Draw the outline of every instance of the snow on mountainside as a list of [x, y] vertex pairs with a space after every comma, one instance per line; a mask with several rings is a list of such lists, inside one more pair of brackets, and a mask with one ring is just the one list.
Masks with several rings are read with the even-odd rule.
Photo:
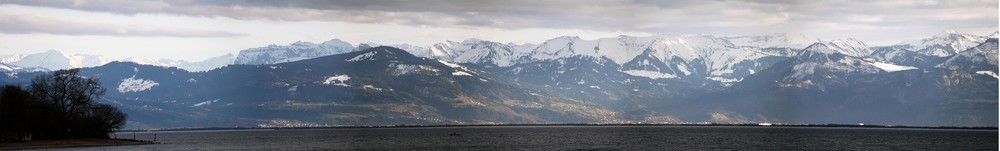
[[425, 57], [454, 61], [454, 58], [458, 56], [460, 54], [465, 52], [464, 50], [458, 51], [460, 50], [454, 50], [453, 46], [459, 44], [459, 42], [449, 41], [451, 40], [435, 44], [431, 47]]
[[8, 77], [16, 77], [17, 71], [16, 67], [8, 65], [1, 63], [0, 64], [0, 73], [7, 76]]
[[254, 65], [265, 64], [272, 64], [295, 61], [331, 55], [357, 51], [354, 46], [347, 42], [337, 39], [333, 39], [319, 44], [299, 41], [288, 45], [274, 45], [274, 44], [264, 47], [245, 49], [247, 50], [241, 50], [235, 61], [235, 64], [250, 64]]
[[787, 33], [783, 33], [781, 34], [775, 34], [756, 36], [746, 36], [726, 37], [722, 37], [731, 43], [737, 46], [743, 46], [765, 48], [802, 48], [818, 41], [816, 38], [813, 38], [801, 33], [797, 34]]
[[139, 64], [147, 65], [162, 66], [174, 66], [180, 64], [181, 62], [177, 60], [167, 59], [155, 59], [139, 57], [129, 57], [121, 60], [119, 61], [127, 62], [131, 62]]
[[135, 77], [130, 77], [132, 78], [123, 79], [119, 85], [118, 84], [117, 90], [122, 93], [131, 92], [139, 92], [151, 89], [152, 87], [157, 86], [160, 84], [156, 82], [151, 80], [134, 78]]
[[388, 46], [399, 48], [406, 51], [416, 56], [451, 61], [461, 63], [479, 63], [503, 66], [509, 66], [514, 64], [516, 59], [511, 57], [524, 56], [521, 54], [512, 54], [515, 53], [522, 53], [526, 50], [532, 49], [538, 45], [530, 44], [519, 45], [511, 43], [505, 44], [472, 38], [473, 39], [467, 39], [461, 42], [447, 41], [435, 44], [431, 47], [424, 47], [405, 44], [385, 45], [369, 43], [364, 43], [358, 48], [365, 47]]
[[[800, 53], [801, 48], [815, 42], [823, 43], [827, 49], [813, 49], [822, 53], [838, 53], [854, 57], [874, 57], [879, 61], [902, 66], [929, 67], [921, 64], [940, 63], [932, 58], [911, 57], [912, 55], [901, 57], [903, 50], [938, 55], [953, 54], [972, 47], [984, 41], [986, 36], [978, 36], [950, 31], [925, 39], [909, 41], [890, 47], [878, 47], [880, 52], [873, 54], [875, 48], [855, 39], [841, 39], [829, 41], [821, 41], [802, 34], [777, 34], [750, 36], [722, 37], [707, 35], [659, 35], [644, 37], [624, 36], [586, 40], [573, 36], [566, 36], [550, 39], [540, 44], [523, 44], [505, 43], [476, 39], [468, 39], [461, 41], [446, 41], [427, 47], [405, 44], [383, 45], [371, 43], [362, 43], [355, 47], [349, 43], [338, 39], [334, 39], [318, 44], [307, 42], [297, 42], [286, 45], [273, 45], [243, 50], [235, 57], [231, 54], [213, 58], [198, 62], [164, 59], [149, 59], [133, 57], [119, 60], [159, 66], [170, 66], [192, 71], [205, 71], [231, 64], [275, 64], [350, 52], [378, 46], [391, 46], [405, 50], [417, 56], [443, 60], [458, 63], [472, 63], [505, 67], [525, 63], [581, 56], [595, 58], [605, 58], [621, 66], [620, 71], [639, 72], [654, 72], [658, 75], [671, 75], [681, 78], [691, 76], [719, 81], [738, 81], [742, 77], [769, 66], [757, 60], [768, 57], [792, 57]], [[12, 55], [0, 56], [0, 63], [23, 67], [39, 67], [51, 69], [60, 69], [99, 66], [114, 60], [92, 55], [67, 55], [57, 51], [50, 51], [42, 53], [27, 55]]]
[[[806, 48], [793, 58], [792, 71], [794, 72], [783, 80], [789, 81], [805, 81], [815, 79], [827, 79], [831, 77], [845, 77], [856, 74], [873, 74], [881, 71], [885, 71], [889, 72], [907, 69], [909, 68], [888, 64], [878, 64], [862, 59], [864, 57], [848, 55], [847, 53], [864, 56], [864, 50], [857, 50], [861, 46], [867, 46], [862, 43], [852, 42], [846, 42], [835, 40], [835, 41], [815, 43]], [[844, 45], [846, 44], [854, 44], [852, 45]]]
[[[551, 39], [540, 44], [508, 44], [476, 39], [439, 43], [431, 47], [392, 44], [405, 50], [362, 43], [347, 53], [322, 57], [307, 53], [324, 46], [304, 42], [283, 46], [274, 46], [274, 51], [258, 53], [298, 52], [298, 47], [309, 50], [297, 55], [261, 56], [284, 61], [310, 57], [318, 58], [278, 64], [232, 66], [206, 72], [173, 72], [181, 70], [125, 63], [112, 63], [100, 67], [83, 69], [86, 76], [98, 78], [112, 88], [109, 99], [128, 106], [122, 107], [139, 121], [158, 126], [188, 127], [213, 125], [172, 125], [162, 121], [238, 123], [242, 120], [281, 120], [315, 122], [333, 122], [363, 125], [434, 124], [463, 124], [482, 121], [494, 123], [619, 123], [664, 118], [653, 123], [697, 122], [733, 118], [736, 123], [769, 122], [847, 123], [858, 121], [877, 121], [885, 119], [864, 119], [875, 115], [923, 124], [933, 116], [941, 116], [933, 122], [955, 122], [949, 119], [961, 119], [977, 125], [995, 123], [995, 111], [996, 89], [980, 89], [996, 87], [996, 40], [992, 39], [951, 57], [946, 63], [968, 71], [959, 71], [876, 60], [869, 45], [854, 39], [823, 41], [799, 48], [760, 48], [780, 45], [774, 36], [755, 40], [703, 35], [657, 35], [645, 37], [622, 36], [589, 40], [567, 36]], [[943, 115], [914, 115], [941, 108], [951, 111], [970, 111]], [[12, 81], [28, 81], [33, 73], [24, 73]], [[132, 58], [136, 61], [158, 62], [150, 59]], [[412, 52], [428, 58], [419, 58], [402, 51]], [[789, 115], [789, 108], [804, 113]], [[565, 121], [544, 121], [548, 119], [573, 119]], [[217, 60], [234, 59], [232, 54]], [[169, 114], [181, 116], [147, 116]], [[0, 73], [6, 71], [0, 63]], [[866, 114], [843, 114], [861, 112]]]
[[871, 48], [865, 43], [858, 40], [851, 38], [846, 39], [840, 39], [829, 41], [824, 41], [818, 42], [826, 46], [824, 47], [816, 47], [821, 49], [812, 49], [810, 50], [829, 54], [832, 53], [840, 53], [848, 56], [857, 57], [865, 57], [869, 56], [872, 52]]
[[947, 57], [976, 46], [985, 41], [989, 37], [985, 36], [980, 36], [964, 33], [959, 33], [955, 31], [947, 31], [928, 38], [923, 39], [906, 41], [897, 45], [900, 46], [907, 47], [909, 50], [918, 52], [925, 55], [941, 57]]
[[914, 40], [909, 40], [899, 44], [890, 46], [873, 47], [874, 53], [870, 56], [880, 61], [901, 65], [913, 66], [923, 68], [931, 68], [943, 62], [952, 56], [959, 54], [963, 51], [984, 42], [986, 38], [998, 36], [996, 32], [989, 36], [980, 36], [962, 33], [958, 33], [953, 31], [949, 31], [936, 35], [927, 38]]
[[234, 55], [230, 53], [225, 55], [206, 59], [198, 62], [187, 62], [177, 65], [177, 67], [183, 69], [194, 72], [199, 71], [205, 71], [214, 69], [233, 64], [236, 59]]
[[[706, 35], [687, 36], [675, 35], [659, 35], [648, 37], [619, 36], [615, 38], [605, 38], [593, 40], [583, 40], [578, 37], [561, 37], [549, 40], [526, 53], [518, 53], [526, 56], [516, 56], [512, 58], [523, 58], [529, 60], [544, 60], [580, 56], [584, 56], [596, 58], [607, 58], [613, 62], [623, 66], [621, 70], [629, 73], [639, 73], [643, 71], [661, 73], [656, 75], [672, 75], [676, 76], [701, 75], [706, 79], [712, 79], [718, 81], [736, 81], [757, 69], [761, 65], [750, 61], [773, 55], [754, 51], [749, 48], [740, 48], [722, 38]], [[670, 76], [649, 76], [649, 78], [662, 78]], [[647, 72], [642, 72], [647, 74], [631, 74], [634, 75], [654, 75]]]
[[[623, 67], [618, 71], [628, 73], [635, 76], [654, 78], [682, 78], [690, 76], [723, 82], [738, 82], [744, 77], [769, 66], [769, 62], [759, 60], [769, 57], [792, 57], [799, 53], [798, 49], [815, 42], [823, 43], [824, 48], [811, 50], [821, 53], [828, 54], [836, 53], [861, 58], [870, 56], [873, 52], [869, 45], [855, 39], [841, 39], [829, 41], [822, 41], [800, 34], [773, 34], [771, 35], [727, 37], [719, 37], [708, 35], [658, 35], [646, 37], [622, 36], [589, 40], [585, 40], [575, 36], [566, 36], [554, 38], [539, 44], [509, 44], [477, 39], [467, 39], [460, 42], [448, 41], [436, 44], [430, 47], [422, 47], [402, 44], [389, 46], [399, 47], [418, 56], [444, 60], [457, 63], [470, 63], [505, 67], [525, 63], [581, 56], [595, 58], [605, 58]], [[363, 44], [358, 48], [380, 46], [377, 44]], [[874, 63], [867, 61], [869, 66]]]
[[441, 59], [445, 54], [441, 52], [437, 52], [430, 47], [426, 47], [418, 46], [407, 44], [397, 44], [387, 45], [375, 43], [369, 43], [364, 43], [358, 44], [357, 50], [363, 50], [376, 47], [382, 46], [386, 46], [398, 48], [406, 51], [413, 55], [422, 57], [429, 58]]
[[72, 56], [72, 57], [76, 58], [80, 62], [82, 66], [80, 67], [90, 67], [103, 65], [113, 60], [111, 60], [103, 56], [97, 55], [81, 54], [77, 54]]
[[[524, 45], [506, 44], [475, 39], [471, 39], [460, 42], [449, 42], [435, 45], [435, 49], [442, 50], [448, 54], [454, 54], [455, 57], [451, 60], [447, 57], [439, 57], [442, 59], [460, 63], [494, 63], [499, 66], [507, 66], [530, 61], [549, 60], [577, 56], [585, 56], [597, 58], [607, 58], [618, 64], [624, 64], [643, 54], [648, 54], [660, 61], [666, 62], [675, 57], [687, 61], [698, 59], [712, 58], [711, 60], [724, 60], [732, 58], [742, 58], [753, 59], [761, 53], [747, 51], [736, 47], [724, 39], [711, 36], [694, 36], [660, 35], [658, 36], [644, 37], [621, 36], [614, 38], [605, 38], [593, 40], [583, 40], [578, 37], [564, 36], [548, 40], [539, 45], [528, 44]], [[720, 61], [711, 63], [713, 67], [720, 67], [733, 62]]]
[[[502, 43], [477, 39], [468, 39], [460, 42], [450, 41], [439, 43], [428, 49], [421, 49], [421, 47], [411, 47], [403, 49], [422, 57], [434, 58], [457, 63], [470, 63], [506, 67], [527, 63], [576, 57], [599, 58], [605, 58], [623, 67], [619, 71], [630, 75], [655, 79], [695, 76], [693, 78], [730, 82], [737, 82], [744, 76], [751, 74], [756, 70], [761, 70], [768, 65], [757, 60], [765, 57], [778, 56], [789, 56], [794, 53], [780, 51], [795, 51], [791, 49], [768, 49], [769, 53], [745, 41], [739, 45], [730, 44], [730, 38], [701, 35], [688, 36], [680, 35], [661, 35], [645, 37], [623, 36], [617, 37], [585, 40], [575, 36], [566, 36], [554, 38], [539, 44], [524, 44]], [[797, 45], [783, 43], [788, 41], [800, 42], [796, 40], [790, 40], [782, 35], [772, 35], [762, 41], [771, 42], [765, 45], [775, 46], [786, 45]]]
[[963, 51], [958, 54], [951, 57], [944, 62], [936, 66], [940, 68], [969, 70], [971, 71], [982, 70], [997, 70], [998, 60], [998, 55], [1000, 55], [1000, 51], [998, 51], [998, 43], [996, 38], [990, 38], [989, 40], [967, 50]]
[[15, 70], [14, 68], [5, 64], [0, 64], [0, 71], [10, 72]]
[[516, 45], [510, 44], [504, 44], [496, 42], [474, 39], [470, 39], [459, 43], [449, 44], [452, 46], [451, 50], [458, 50], [458, 52], [463, 52], [454, 58], [453, 61], [464, 63], [478, 63], [491, 64], [501, 66], [509, 66], [514, 64], [518, 61], [518, 57], [523, 55], [516, 49], [521, 48]]
[[26, 56], [22, 54], [2, 54], [4, 55], [0, 55], [0, 63], [6, 63], [15, 62], [22, 59], [22, 58]]
[[872, 62], [871, 65], [875, 66], [887, 72], [893, 72], [897, 71], [910, 70], [916, 69], [918, 68], [907, 66], [903, 66], [886, 63], [878, 62]]
[[70, 55], [54, 50], [50, 50], [40, 53], [25, 55], [12, 55], [3, 59], [3, 63], [16, 66], [25, 67], [37, 67], [52, 70], [87, 67], [102, 65], [108, 62], [106, 58], [98, 56], [86, 55]]
[[183, 60], [161, 59], [153, 59], [137, 57], [130, 57], [119, 61], [129, 62], [133, 62], [138, 64], [158, 66], [169, 67], [175, 67], [194, 72], [205, 71], [221, 67], [232, 64], [236, 59], [233, 54], [227, 54], [225, 55], [219, 56], [206, 59], [201, 61], [195, 62], [191, 62]]

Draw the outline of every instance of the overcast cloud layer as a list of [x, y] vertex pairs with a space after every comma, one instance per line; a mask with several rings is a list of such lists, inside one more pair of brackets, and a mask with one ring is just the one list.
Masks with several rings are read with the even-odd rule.
[[40, 16], [30, 15], [19, 15], [2, 12], [0, 12], [0, 32], [16, 34], [44, 33], [51, 34], [74, 35], [103, 35], [126, 36], [151, 36], [155, 37], [159, 36], [168, 37], [224, 37], [239, 36], [240, 34], [218, 31], [211, 31], [184, 29], [163, 28], [122, 24], [112, 24], [84, 22], [70, 21]]
[[[82, 0], [64, 1], [32, 0], [0, 0], [0, 4], [112, 14], [122, 16], [164, 15], [217, 20], [265, 23], [341, 23], [368, 25], [388, 25], [430, 29], [471, 31], [482, 30], [566, 30], [610, 33], [671, 34], [707, 34], [729, 36], [780, 33], [806, 33], [817, 37], [836, 38], [854, 37], [880, 44], [903, 41], [949, 30], [979, 34], [987, 34], [997, 30], [998, 13], [997, 0], [901, 0], [867, 1], [758, 0], [742, 1], [716, 0], [684, 0], [672, 1], [650, 0], [605, 0], [583, 1], [559, 0], [474, 0], [464, 1], [432, 0], [428, 1], [388, 0], [381, 1], [361, 0], [328, 1], [324, 0], [217, 0], [213, 1], [185, 0], [144, 1], [138, 0]], [[200, 37], [231, 38], [261, 36], [252, 30], [233, 30], [215, 27], [179, 27], [186, 23], [167, 22], [152, 24], [108, 23], [100, 20], [90, 21], [73, 21], [55, 16], [34, 16], [29, 13], [0, 11], [0, 33], [12, 34], [95, 35], [142, 37]], [[432, 41], [457, 40], [452, 38], [491, 38], [462, 35]], [[370, 42], [364, 38], [358, 38], [351, 43]], [[337, 38], [341, 35], [327, 35], [318, 39]], [[402, 37], [398, 43], [411, 43]], [[419, 44], [428, 43], [413, 39]], [[570, 36], [574, 33], [559, 32]], [[257, 40], [272, 42], [276, 40]]]
[[146, 1], [128, 0], [60, 1], [16, 0], [5, 3], [34, 6], [50, 7], [125, 14], [160, 13], [206, 17], [224, 17], [253, 20], [257, 19], [287, 21], [335, 21], [361, 23], [388, 23], [408, 25], [469, 28], [484, 27], [509, 29], [526, 28], [574, 28], [607, 31], [634, 31], [656, 33], [671, 33], [679, 31], [728, 32], [744, 33], [749, 30], [769, 32], [823, 28], [837, 30], [855, 29], [890, 30], [968, 28], [995, 28], [997, 24], [997, 0], [950, 0], [938, 1], [916, 0], [876, 1], [804, 1], [788, 0], [766, 1], [717, 1], [695, 0], [667, 1], [620, 1], [616, 0], [590, 1], [553, 0], [549, 1], [525, 0], [418, 1], [400, 0], [373, 1], [365, 0], [330, 1], [320, 0], [282, 1], [258, 0], [227, 0], [211, 1], [189, 0]]

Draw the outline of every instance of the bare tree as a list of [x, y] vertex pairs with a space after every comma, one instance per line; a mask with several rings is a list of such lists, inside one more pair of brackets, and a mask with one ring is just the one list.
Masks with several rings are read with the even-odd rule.
[[30, 91], [35, 98], [40, 101], [54, 106], [61, 119], [62, 124], [68, 124], [76, 116], [83, 115], [85, 110], [89, 108], [93, 101], [103, 95], [105, 90], [96, 79], [82, 77], [78, 75], [80, 69], [57, 70], [51, 75], [44, 75], [36, 77], [32, 80], [30, 87]]
[[99, 122], [97, 125], [92, 125], [97, 128], [97, 130], [102, 132], [105, 134], [115, 129], [120, 129], [124, 126], [127, 115], [116, 108], [110, 105], [104, 104], [96, 104], [91, 108], [90, 112], [90, 116]]
[[29, 132], [35, 134], [36, 138], [91, 137], [98, 138], [108, 138], [108, 133], [116, 129], [121, 129], [125, 124], [127, 115], [111, 105], [95, 103], [106, 91], [97, 80], [80, 76], [78, 69], [56, 71], [49, 75], [41, 75], [32, 80], [29, 90], [25, 91], [17, 86], [4, 86], [0, 92], [0, 134], [12, 132], [17, 133]]

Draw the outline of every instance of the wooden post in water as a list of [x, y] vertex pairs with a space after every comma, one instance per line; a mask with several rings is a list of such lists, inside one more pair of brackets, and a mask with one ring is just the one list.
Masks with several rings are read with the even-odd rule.
[[154, 138], [153, 142], [156, 142], [157, 140], [157, 135], [158, 134], [154, 133]]
[[136, 136], [134, 131], [133, 134], [133, 140], [136, 140]]

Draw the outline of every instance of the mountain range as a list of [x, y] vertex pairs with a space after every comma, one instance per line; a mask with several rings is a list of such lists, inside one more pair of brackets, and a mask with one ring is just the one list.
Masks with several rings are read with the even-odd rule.
[[77, 68], [91, 67], [100, 66], [115, 61], [133, 62], [140, 64], [169, 67], [176, 67], [190, 71], [204, 71], [217, 68], [231, 64], [237, 59], [231, 54], [209, 58], [201, 61], [191, 62], [183, 60], [163, 59], [155, 59], [136, 57], [130, 57], [118, 60], [114, 60], [100, 55], [78, 54], [68, 54], [54, 50], [49, 50], [44, 52], [32, 54], [11, 54], [0, 56], [0, 62], [6, 66], [11, 66], [11, 68], [21, 68], [37, 70], [55, 70]]
[[554, 38], [539, 44], [514, 44], [475, 39], [442, 42], [429, 47], [364, 43], [355, 46], [337, 39], [321, 43], [298, 42], [287, 45], [272, 45], [244, 50], [235, 57], [219, 57], [195, 70], [160, 60], [128, 59], [91, 67], [89, 63], [101, 63], [100, 57], [71, 56], [52, 51], [45, 53], [66, 60], [50, 64], [31, 62], [35, 57], [16, 55], [3, 58], [1, 84], [24, 84], [36, 75], [49, 73], [45, 70], [32, 70], [32, 65], [53, 69], [83, 67], [82, 75], [99, 79], [109, 90], [103, 101], [122, 107], [130, 116], [129, 127], [138, 128], [259, 126], [264, 127], [298, 127], [342, 125], [455, 124], [542, 123], [757, 123], [866, 123], [892, 125], [987, 126], [997, 123], [997, 34], [981, 36], [950, 32], [889, 46], [872, 46], [855, 39], [820, 40], [797, 34], [727, 37], [704, 35], [658, 35], [646, 37], [622, 36], [589, 40], [568, 36]]

